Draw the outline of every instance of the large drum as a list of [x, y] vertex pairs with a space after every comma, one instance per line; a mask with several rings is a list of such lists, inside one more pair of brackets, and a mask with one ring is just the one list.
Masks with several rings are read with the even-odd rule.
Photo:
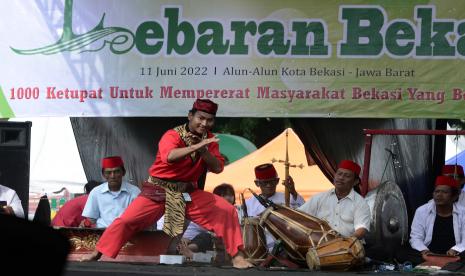
[[248, 261], [255, 263], [264, 260], [268, 252], [266, 243], [266, 239], [263, 228], [259, 223], [259, 219], [252, 217], [247, 217], [242, 219], [242, 234], [244, 245], [244, 252]]
[[302, 263], [306, 263], [306, 255], [310, 248], [315, 248], [320, 245], [341, 236], [334, 230], [333, 230], [326, 221], [317, 218], [278, 204], [278, 208], [269, 207], [264, 211], [260, 217], [260, 225], [264, 225], [275, 238], [282, 240], [284, 247], [291, 258]]
[[346, 270], [357, 267], [363, 264], [365, 256], [364, 248], [361, 242], [356, 237], [340, 237], [324, 243], [314, 248], [310, 248], [307, 254], [307, 264], [310, 269]]

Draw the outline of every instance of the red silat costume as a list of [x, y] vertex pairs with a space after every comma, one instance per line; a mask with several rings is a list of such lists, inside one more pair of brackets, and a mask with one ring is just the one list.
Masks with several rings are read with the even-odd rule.
[[[190, 194], [192, 201], [186, 204], [186, 218], [203, 227], [214, 232], [218, 237], [223, 239], [227, 253], [234, 257], [242, 247], [243, 243], [237, 212], [234, 206], [221, 197], [205, 191], [197, 189], [197, 181], [206, 168], [206, 164], [202, 158], [192, 159], [188, 156], [181, 160], [174, 163], [168, 163], [167, 159], [170, 151], [176, 148], [181, 148], [186, 146], [183, 141], [175, 130], [168, 130], [160, 140], [156, 159], [148, 171], [151, 176], [170, 181], [190, 182], [194, 183], [195, 189]], [[140, 194], [128, 207], [125, 212], [108, 227], [97, 244], [96, 249], [104, 255], [115, 258], [121, 248], [135, 233], [151, 226], [165, 213], [165, 202], [156, 202]], [[224, 165], [224, 160], [219, 151], [219, 144], [215, 142], [208, 145], [209, 152], [217, 158]], [[213, 137], [212, 133], [208, 132], [208, 138]]]

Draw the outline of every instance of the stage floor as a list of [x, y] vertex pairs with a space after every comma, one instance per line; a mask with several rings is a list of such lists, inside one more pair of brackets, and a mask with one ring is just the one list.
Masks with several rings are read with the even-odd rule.
[[171, 275], [175, 276], [184, 275], [218, 276], [241, 275], [265, 275], [269, 276], [276, 275], [307, 275], [321, 276], [342, 275], [346, 276], [357, 275], [390, 275], [402, 273], [403, 276], [410, 276], [423, 274], [424, 273], [412, 272], [369, 272], [365, 271], [359, 272], [337, 272], [311, 271], [304, 269], [295, 270], [285, 269], [267, 269], [253, 268], [244, 270], [240, 270], [229, 267], [217, 267], [205, 265], [165, 265], [147, 264], [125, 263], [97, 262], [73, 262], [68, 263], [63, 276], [116, 276], [129, 275], [133, 276], [142, 275]]

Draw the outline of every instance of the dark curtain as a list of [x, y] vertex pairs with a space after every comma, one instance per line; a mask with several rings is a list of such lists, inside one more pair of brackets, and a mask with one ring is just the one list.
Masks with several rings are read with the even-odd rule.
[[[432, 197], [433, 181], [444, 161], [445, 143], [445, 136], [430, 136], [426, 135], [414, 136], [403, 135], [399, 136], [392, 136], [376, 135], [373, 139], [369, 177], [370, 188], [382, 182], [388, 180], [396, 182], [403, 192], [406, 202], [409, 218], [413, 218], [414, 210]], [[332, 181], [338, 162], [344, 159], [350, 159], [363, 166], [364, 161], [365, 141], [362, 129], [446, 129], [446, 124], [444, 120], [415, 119], [355, 119], [297, 118], [291, 120], [293, 127], [303, 142], [315, 162], [327, 177]]]
[[[88, 180], [102, 180], [100, 160], [105, 156], [118, 155], [122, 156], [127, 170], [126, 179], [130, 183], [139, 184], [148, 177], [148, 169], [154, 160], [160, 138], [165, 131], [187, 121], [186, 118], [115, 118], [70, 118], [84, 169]], [[408, 210], [409, 217], [412, 218], [414, 210], [431, 198], [434, 178], [439, 172], [440, 166], [444, 163], [445, 141], [445, 136], [388, 136], [376, 135], [373, 140], [369, 180], [370, 186], [375, 186], [383, 181], [390, 180], [396, 182], [404, 194]], [[341, 159], [351, 159], [363, 166], [365, 145], [363, 129], [367, 128], [376, 129], [446, 129], [445, 120], [414, 119], [356, 119], [312, 118], [294, 118], [290, 120], [292, 126], [303, 142], [311, 157], [331, 181], [337, 164]]]
[[83, 118], [71, 118], [71, 122], [85, 173], [88, 181], [93, 180], [99, 181], [104, 180], [101, 174], [101, 159], [106, 156], [111, 156], [118, 155], [122, 157], [125, 164], [126, 172], [125, 180], [133, 184], [138, 185], [148, 178], [148, 169], [153, 162], [158, 148], [158, 143], [162, 135], [169, 129], [183, 123], [187, 122], [187, 118], [178, 117], [172, 118], [144, 118], [146, 117], [134, 118], [128, 117], [122, 118], [118, 117], [102, 118]]

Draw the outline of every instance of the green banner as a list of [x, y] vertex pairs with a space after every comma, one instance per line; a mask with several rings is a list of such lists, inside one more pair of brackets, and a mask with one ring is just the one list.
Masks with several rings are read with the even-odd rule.
[[0, 117], [3, 118], [10, 118], [14, 117], [14, 114], [9, 105], [3, 93], [1, 86], [0, 87]]

